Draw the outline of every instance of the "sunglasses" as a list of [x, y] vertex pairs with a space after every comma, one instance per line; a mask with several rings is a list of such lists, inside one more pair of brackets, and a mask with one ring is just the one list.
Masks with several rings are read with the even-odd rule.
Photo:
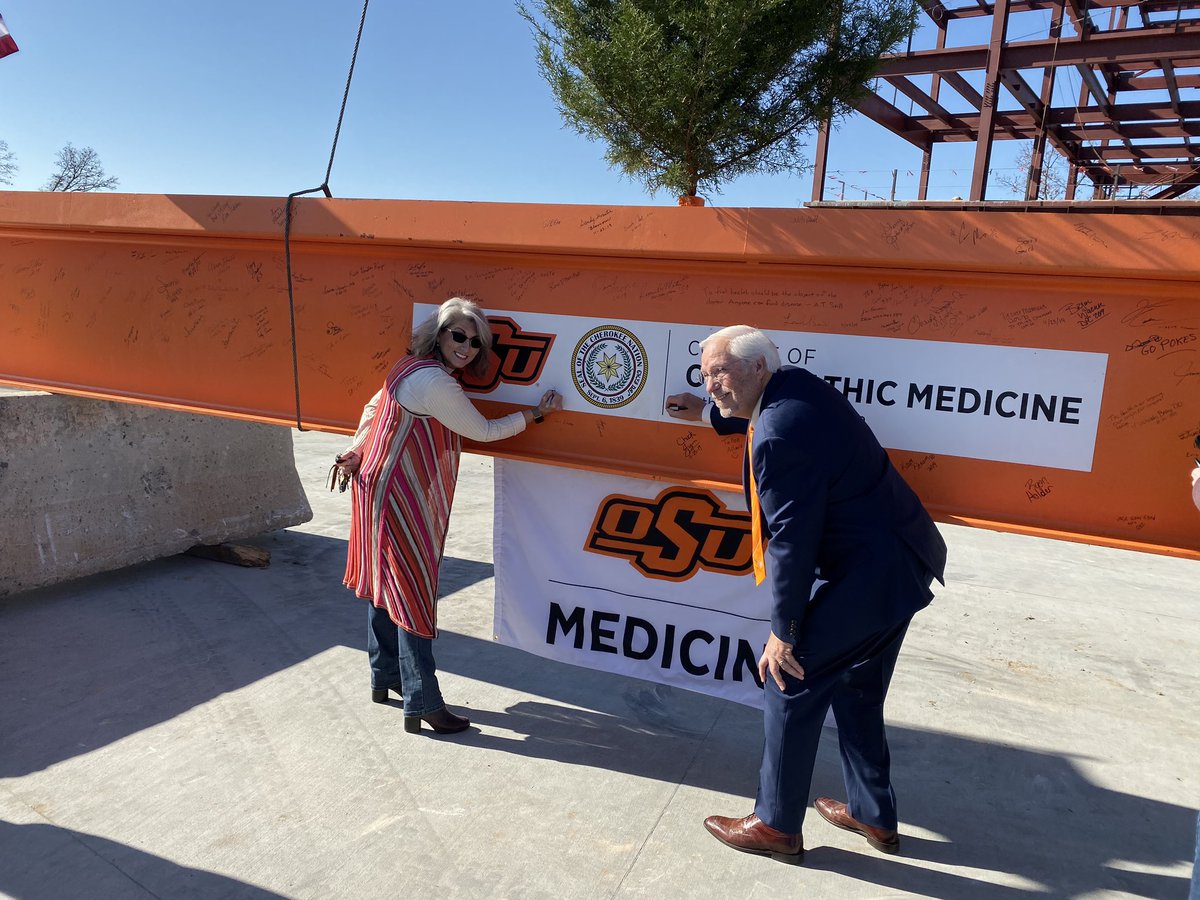
[[481, 349], [483, 345], [482, 341], [477, 337], [469, 337], [464, 331], [452, 328], [447, 329], [454, 342], [459, 345], [469, 341], [470, 347], [474, 349]]

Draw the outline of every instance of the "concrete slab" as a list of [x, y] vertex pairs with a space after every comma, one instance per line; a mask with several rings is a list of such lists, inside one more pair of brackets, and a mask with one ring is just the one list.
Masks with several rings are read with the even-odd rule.
[[[700, 825], [707, 814], [744, 815], [752, 806], [761, 741], [759, 713], [724, 701], [558, 664], [492, 643], [491, 460], [465, 456], [443, 578], [442, 637], [436, 645], [444, 693], [474, 721], [468, 734], [443, 738], [403, 733], [401, 708], [370, 703], [365, 655], [365, 605], [341, 587], [349, 497], [323, 491], [322, 479], [343, 438], [296, 433], [296, 463], [316, 516], [310, 523], [258, 539], [273, 557], [269, 569], [243, 569], [180, 555], [0, 600], [0, 895], [23, 898], [168, 897], [362, 897], [390, 893], [444, 897], [817, 897], [1185, 897], [1200, 790], [1195, 686], [1200, 675], [1200, 566], [1194, 562], [948, 527], [950, 583], [911, 629], [888, 703], [904, 853], [887, 858], [809, 814], [804, 865], [790, 866], [724, 849]], [[815, 792], [838, 796], [842, 788], [833, 734], [828, 734], [816, 769]]]

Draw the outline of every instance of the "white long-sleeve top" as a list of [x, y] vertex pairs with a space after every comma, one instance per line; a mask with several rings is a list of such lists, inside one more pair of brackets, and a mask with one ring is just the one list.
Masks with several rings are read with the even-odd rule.
[[491, 442], [511, 437], [525, 431], [526, 421], [523, 413], [517, 412], [495, 419], [487, 419], [474, 405], [454, 378], [441, 367], [426, 367], [411, 373], [396, 384], [393, 394], [395, 400], [415, 415], [432, 416], [453, 431], [466, 438], [479, 442]]
[[[414, 415], [431, 416], [459, 435], [480, 442], [491, 442], [514, 436], [524, 431], [527, 426], [524, 414], [520, 411], [491, 421], [481, 414], [463, 391], [460, 384], [443, 368], [430, 366], [419, 369], [399, 380], [393, 392], [394, 399]], [[382, 393], [382, 388], [366, 405], [352, 443], [346, 452], [361, 452], [361, 447], [366, 438]]]

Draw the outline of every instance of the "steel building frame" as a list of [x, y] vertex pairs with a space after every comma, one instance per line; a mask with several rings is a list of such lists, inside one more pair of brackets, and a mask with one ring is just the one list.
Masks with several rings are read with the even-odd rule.
[[[937, 29], [935, 48], [885, 56], [874, 91], [857, 110], [923, 151], [918, 200], [926, 201], [933, 146], [943, 142], [976, 142], [969, 201], [986, 201], [993, 142], [1002, 138], [1033, 141], [1025, 200], [1039, 199], [1047, 145], [1069, 162], [1065, 199], [1075, 200], [1080, 173], [1092, 182], [1092, 199], [1117, 199], [1122, 188], [1139, 189], [1139, 200], [1173, 200], [1200, 184], [1200, 54], [1200, 0], [995, 0], [975, 0], [956, 7], [937, 0], [916, 0]], [[947, 47], [949, 22], [991, 16], [990, 42], [971, 46]], [[1013, 41], [1008, 38], [1011, 15], [1038, 10], [1049, 10], [1048, 34], [1040, 39]], [[1076, 105], [1053, 106], [1055, 74], [1066, 67], [1077, 71], [1081, 86]], [[818, 132], [812, 201], [823, 202], [830, 134], [828, 123]], [[907, 114], [883, 97], [882, 92], [911, 99], [914, 108]], [[966, 76], [982, 72], [982, 90]], [[927, 89], [913, 79], [929, 76]]]

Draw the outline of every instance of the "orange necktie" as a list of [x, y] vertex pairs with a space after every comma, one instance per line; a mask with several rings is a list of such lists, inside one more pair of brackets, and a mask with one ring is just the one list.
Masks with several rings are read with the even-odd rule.
[[762, 534], [760, 505], [753, 468], [752, 448], [753, 434], [753, 425], [748, 425], [746, 448], [747, 447], [750, 494], [750, 507], [752, 542], [752, 556], [754, 573], [756, 584], [761, 584], [765, 577], [765, 551], [767, 543]]

